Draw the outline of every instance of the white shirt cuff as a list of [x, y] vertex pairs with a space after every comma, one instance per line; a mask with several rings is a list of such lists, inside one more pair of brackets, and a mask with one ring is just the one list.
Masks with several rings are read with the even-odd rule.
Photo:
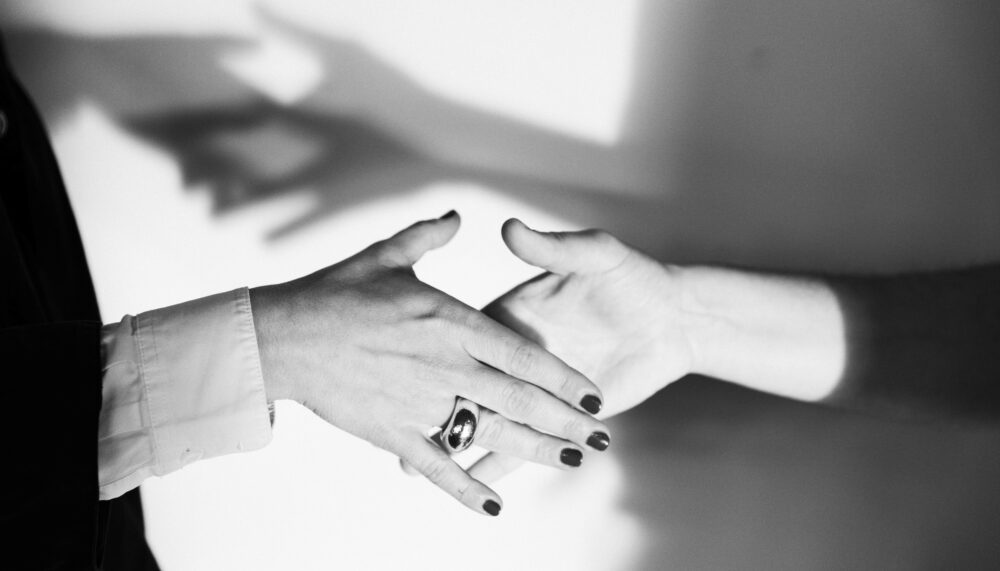
[[167, 474], [195, 461], [216, 456], [261, 448], [271, 440], [271, 427], [248, 291], [245, 287], [240, 289], [124, 318], [120, 323], [103, 326], [102, 347], [104, 353], [103, 400], [99, 429], [99, 476], [101, 500], [114, 498], [138, 486], [145, 478]]

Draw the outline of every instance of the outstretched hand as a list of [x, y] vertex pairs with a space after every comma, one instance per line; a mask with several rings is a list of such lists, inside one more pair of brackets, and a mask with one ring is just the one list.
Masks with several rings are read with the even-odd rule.
[[475, 443], [486, 449], [558, 467], [567, 467], [567, 449], [577, 459], [585, 447], [607, 442], [607, 428], [584, 410], [587, 404], [601, 399], [600, 390], [588, 379], [537, 345], [471, 308], [418, 280], [411, 267], [428, 251], [445, 245], [457, 232], [461, 219], [453, 212], [438, 219], [419, 222], [341, 262], [294, 281], [250, 290], [268, 399], [296, 399], [334, 425], [395, 454], [471, 509], [496, 516], [502, 502], [495, 492], [462, 470], [427, 434], [448, 421], [458, 396], [483, 406]]
[[[544, 233], [532, 230], [515, 218], [504, 223], [502, 236], [510, 251], [523, 261], [547, 272], [516, 287], [489, 304], [483, 311], [504, 325], [535, 341], [598, 384], [606, 397], [602, 417], [610, 417], [637, 405], [671, 382], [692, 371], [695, 355], [694, 347], [684, 333], [681, 291], [677, 279], [670, 268], [627, 246], [606, 232], [593, 230], [565, 233]], [[495, 480], [517, 466], [520, 462], [491, 453], [474, 465], [469, 472], [485, 481]]]

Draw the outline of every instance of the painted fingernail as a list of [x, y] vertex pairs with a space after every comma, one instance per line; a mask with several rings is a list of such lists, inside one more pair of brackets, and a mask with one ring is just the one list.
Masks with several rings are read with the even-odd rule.
[[488, 500], [483, 504], [483, 508], [485, 512], [492, 516], [497, 516], [501, 509], [499, 504], [493, 500]]
[[452, 218], [457, 215], [457, 211], [453, 209], [448, 212], [439, 218], [443, 220]]
[[607, 449], [610, 443], [610, 439], [609, 435], [603, 432], [599, 431], [595, 432], [588, 438], [587, 443], [590, 447], [600, 451]]
[[602, 405], [600, 398], [595, 395], [586, 395], [580, 402], [580, 406], [585, 410], [591, 414], [596, 414], [600, 412]]
[[581, 465], [582, 459], [582, 452], [575, 449], [567, 448], [562, 450], [560, 457], [561, 462], [566, 465], [573, 467], [577, 467]]

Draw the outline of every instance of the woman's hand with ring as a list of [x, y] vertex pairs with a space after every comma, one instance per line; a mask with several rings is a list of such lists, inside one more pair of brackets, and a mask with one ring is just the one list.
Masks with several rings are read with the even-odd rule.
[[461, 222], [454, 211], [438, 219], [419, 222], [337, 264], [291, 282], [251, 289], [251, 300], [268, 399], [297, 400], [334, 425], [395, 454], [471, 509], [495, 515], [502, 502], [494, 491], [471, 477], [426, 436], [430, 428], [446, 425], [460, 396], [481, 407], [475, 442], [484, 448], [555, 466], [572, 465], [565, 456], [575, 457], [585, 447], [605, 449], [609, 430], [590, 414], [598, 412], [602, 398], [600, 390], [588, 379], [537, 345], [462, 303], [416, 279], [412, 267], [427, 251], [443, 246], [455, 235]]

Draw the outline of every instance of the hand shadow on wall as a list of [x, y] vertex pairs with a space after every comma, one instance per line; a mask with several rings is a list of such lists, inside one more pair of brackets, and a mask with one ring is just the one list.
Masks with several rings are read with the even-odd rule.
[[272, 25], [307, 45], [324, 61], [326, 82], [307, 99], [285, 106], [260, 95], [217, 67], [220, 55], [248, 46], [245, 42], [227, 39], [151, 38], [83, 38], [39, 32], [11, 34], [14, 63], [48, 118], [58, 118], [82, 100], [94, 101], [130, 132], [169, 152], [178, 161], [186, 187], [207, 189], [218, 214], [289, 192], [309, 193], [315, 201], [308, 213], [269, 231], [269, 239], [280, 238], [347, 207], [417, 189], [435, 182], [462, 181], [493, 187], [535, 205], [569, 215], [626, 204], [638, 211], [655, 199], [654, 193], [620, 193], [607, 174], [618, 159], [612, 147], [593, 143], [441, 98], [360, 46], [308, 32], [269, 17]]
[[[577, 225], [606, 228], [661, 259], [677, 262], [724, 262], [782, 269], [888, 270], [975, 261], [995, 249], [997, 198], [990, 181], [1000, 172], [989, 159], [1000, 146], [1000, 111], [981, 102], [967, 105], [937, 87], [920, 58], [904, 56], [922, 41], [950, 42], [952, 30], [964, 29], [982, 55], [998, 43], [985, 11], [938, 8], [928, 14], [883, 10], [858, 1], [846, 7], [816, 3], [789, 11], [767, 0], [747, 4], [642, 2], [638, 15], [630, 87], [619, 138], [613, 145], [591, 142], [444, 99], [353, 43], [318, 35], [262, 13], [269, 26], [318, 53], [328, 81], [310, 97], [289, 107], [272, 103], [218, 67], [220, 56], [253, 45], [233, 39], [172, 37], [86, 38], [48, 32], [20, 33], [9, 37], [13, 62], [51, 120], [84, 100], [95, 102], [129, 130], [178, 155], [186, 178], [209, 187], [221, 212], [259, 198], [289, 191], [307, 192], [317, 200], [314, 213], [272, 231], [277, 238], [348, 204], [415, 189], [434, 180], [463, 180], [490, 186]], [[981, 101], [1000, 91], [1000, 81], [976, 72], [988, 58], [964, 57], [965, 78], [980, 78]], [[939, 19], [947, 23], [926, 37], [883, 32], [926, 26]], [[260, 168], [269, 156], [289, 158], [281, 168]], [[768, 10], [783, 10], [788, 22], [776, 25]], [[286, 143], [304, 150], [298, 159], [281, 146]], [[174, 123], [192, 125], [196, 135], [171, 128]], [[193, 146], [214, 157], [207, 160], [190, 151]], [[964, 128], [974, 111], [976, 130]], [[283, 180], [301, 187], [280, 189]]]
[[277, 239], [347, 208], [444, 181], [466, 181], [502, 189], [527, 199], [536, 194], [569, 193], [580, 195], [600, 195], [602, 190], [528, 175], [459, 164], [431, 156], [409, 142], [396, 137], [372, 123], [352, 117], [286, 107], [262, 99], [236, 107], [230, 106], [128, 120], [130, 129], [169, 150], [181, 162], [186, 186], [209, 186], [216, 211], [221, 214], [253, 202], [289, 192], [309, 192], [316, 200], [308, 213], [269, 232], [270, 239]]

